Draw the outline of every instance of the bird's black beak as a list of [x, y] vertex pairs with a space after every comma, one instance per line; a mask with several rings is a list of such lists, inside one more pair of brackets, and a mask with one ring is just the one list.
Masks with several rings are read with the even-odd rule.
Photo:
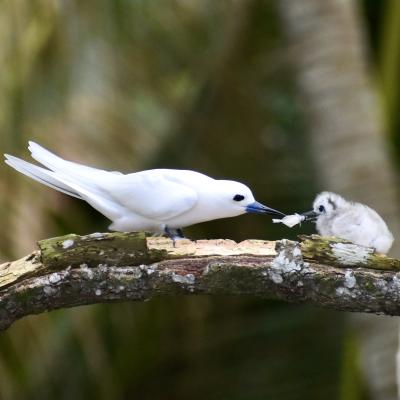
[[256, 201], [247, 206], [246, 208], [246, 212], [249, 213], [264, 214], [268, 214], [281, 217], [287, 216], [283, 213], [274, 209], [268, 207]]
[[318, 218], [319, 214], [312, 210], [299, 214], [305, 217], [304, 221], [314, 221]]

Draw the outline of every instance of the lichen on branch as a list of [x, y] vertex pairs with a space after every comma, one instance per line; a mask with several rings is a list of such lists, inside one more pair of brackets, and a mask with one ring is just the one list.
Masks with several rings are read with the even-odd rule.
[[174, 247], [170, 239], [150, 237], [140, 233], [97, 233], [85, 236], [71, 235], [39, 241], [39, 250], [19, 260], [0, 265], [0, 329], [6, 329], [15, 321], [25, 316], [59, 308], [107, 302], [133, 300], [145, 300], [155, 296], [209, 294], [248, 295], [316, 305], [340, 310], [400, 315], [399, 297], [400, 289], [400, 261], [376, 254], [371, 250], [334, 238], [323, 238], [315, 235], [302, 237], [300, 242], [283, 239], [279, 241], [249, 240], [239, 243], [228, 240], [201, 240], [197, 241], [181, 240]]

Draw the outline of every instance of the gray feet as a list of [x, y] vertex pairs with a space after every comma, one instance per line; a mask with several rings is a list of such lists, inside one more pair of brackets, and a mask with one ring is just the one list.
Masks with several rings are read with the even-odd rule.
[[183, 233], [182, 229], [178, 228], [179, 229], [172, 229], [167, 226], [164, 229], [164, 231], [165, 235], [171, 239], [172, 239], [174, 248], [176, 245], [176, 241], [178, 240], [185, 239], [184, 233]]

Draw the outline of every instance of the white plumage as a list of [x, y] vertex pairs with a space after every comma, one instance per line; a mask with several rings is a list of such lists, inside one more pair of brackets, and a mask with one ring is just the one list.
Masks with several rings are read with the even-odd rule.
[[323, 192], [317, 195], [313, 203], [313, 210], [300, 214], [288, 215], [281, 219], [273, 219], [273, 223], [282, 223], [289, 227], [292, 227], [304, 221], [311, 220], [316, 222], [316, 227], [319, 234], [323, 236], [333, 236], [351, 241], [356, 244], [374, 248], [378, 253], [387, 254], [391, 247], [394, 239], [385, 222], [376, 211], [367, 206], [360, 203], [347, 201], [340, 195], [330, 192]]
[[236, 216], [246, 213], [264, 213], [283, 216], [284, 214], [256, 202], [252, 193], [248, 187], [238, 182], [223, 180], [216, 180], [198, 172], [187, 170], [158, 169], [126, 174], [97, 169], [64, 160], [34, 142], [29, 142], [29, 149], [33, 158], [46, 168], [37, 166], [10, 155], [5, 155], [5, 162], [13, 168], [39, 182], [71, 196], [84, 200], [112, 221], [110, 230], [123, 231], [146, 230], [156, 232], [166, 232], [172, 236], [178, 236], [172, 232], [193, 224], [210, 220]]
[[323, 236], [334, 236], [348, 240], [356, 244], [373, 248], [380, 253], [387, 254], [391, 247], [394, 239], [385, 222], [376, 211], [365, 205], [360, 203], [347, 201], [340, 195], [330, 192], [321, 192], [314, 200], [312, 212], [304, 213], [306, 220], [316, 218], [316, 227], [319, 234]]

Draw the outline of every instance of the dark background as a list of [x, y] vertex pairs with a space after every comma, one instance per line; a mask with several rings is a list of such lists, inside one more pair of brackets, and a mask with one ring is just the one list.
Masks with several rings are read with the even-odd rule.
[[[0, 1], [0, 151], [27, 158], [27, 140], [34, 140], [66, 158], [105, 169], [131, 171], [159, 167], [196, 169], [217, 178], [235, 179], [250, 185], [258, 201], [287, 212], [308, 210], [318, 190], [332, 190], [375, 207], [386, 218], [396, 237], [399, 221], [397, 178], [399, 170], [400, 6], [399, 1], [277, 0], [212, 1], [206, 0], [134, 1], [128, 0], [68, 1]], [[251, 298], [201, 297], [158, 298], [145, 303], [89, 306], [25, 318], [0, 335], [0, 399], [246, 399], [338, 399], [345, 400], [397, 398], [394, 368], [397, 345], [397, 319], [355, 316], [309, 307]], [[70, 233], [83, 234], [106, 230], [110, 222], [84, 203], [43, 187], [1, 164], [0, 169], [0, 261], [19, 258], [33, 250], [38, 239]], [[298, 234], [314, 232], [311, 224], [290, 229], [272, 224], [269, 218], [251, 215], [200, 224], [185, 230], [190, 238], [270, 239], [295, 238]], [[400, 255], [397, 245], [391, 255]]]

